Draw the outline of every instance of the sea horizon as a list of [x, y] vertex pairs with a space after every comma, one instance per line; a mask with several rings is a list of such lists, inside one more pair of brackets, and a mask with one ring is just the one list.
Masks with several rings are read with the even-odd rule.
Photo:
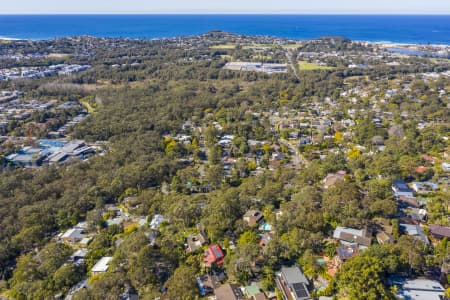
[[271, 16], [276, 15], [307, 16], [378, 16], [450, 16], [450, 13], [447, 14], [443, 13], [382, 13], [326, 13], [311, 13], [305, 12], [301, 13], [265, 12], [243, 12], [229, 13], [207, 12], [202, 13], [176, 12], [168, 13], [170, 12], [133, 12], [127, 13], [91, 12], [75, 12], [73, 13], [47, 13], [43, 14], [29, 13], [0, 13], [0, 16], [47, 16], [70, 15], [82, 16], [87, 15], [105, 15], [120, 16], [147, 15], [151, 16], [154, 15], [193, 15], [197, 16], [210, 15], [226, 16], [239, 15], [267, 15]]
[[238, 34], [257, 36], [269, 36], [299, 40], [305, 40], [329, 36], [338, 36], [361, 42], [428, 45], [450, 45], [450, 15], [446, 14], [350, 14], [276, 13], [272, 14], [264, 13], [198, 13], [194, 14], [186, 13], [128, 13], [124, 14], [110, 13], [87, 14], [83, 13], [69, 14], [0, 14], [0, 39], [21, 40], [43, 40], [66, 37], [85, 36], [116, 38], [161, 39], [197, 35], [216, 30]]

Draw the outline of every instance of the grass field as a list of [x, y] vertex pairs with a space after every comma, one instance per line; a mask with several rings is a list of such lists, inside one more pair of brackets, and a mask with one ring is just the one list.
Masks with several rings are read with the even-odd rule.
[[[244, 49], [263, 48], [270, 48], [274, 47], [273, 45], [269, 44], [250, 44], [248, 45], [242, 45], [243, 50]], [[235, 49], [237, 45], [238, 44], [227, 43], [229, 44], [222, 44], [209, 47], [212, 49]]]
[[48, 58], [63, 59], [71, 58], [70, 57], [70, 55], [68, 54], [55, 53], [51, 53], [47, 55]]
[[351, 84], [358, 81], [362, 80], [369, 81], [369, 76], [349, 76], [351, 77], [346, 77], [344, 80], [344, 84]]
[[244, 45], [243, 48], [245, 49], [262, 48], [272, 48], [275, 46], [271, 44], [247, 44], [249, 45]]
[[429, 61], [433, 63], [446, 63], [450, 62], [450, 59], [446, 58], [429, 58]]
[[255, 55], [251, 57], [256, 60], [263, 60], [265, 61], [273, 59], [273, 57], [272, 56], [260, 55]]
[[302, 45], [300, 44], [285, 44], [287, 45], [282, 45], [283, 48], [290, 49], [295, 49], [300, 47]]
[[243, 47], [244, 49], [259, 48], [274, 48], [280, 46], [285, 49], [295, 49], [301, 46], [299, 45], [301, 44], [287, 44], [283, 45], [265, 44], [252, 44], [250, 45], [246, 45]]
[[93, 113], [95, 112], [95, 109], [91, 106], [89, 102], [85, 100], [80, 100], [80, 103], [87, 109], [88, 113], [92, 114]]
[[301, 71], [305, 71], [320, 70], [330, 70], [334, 69], [334, 67], [324, 66], [320, 66], [316, 64], [307, 62], [305, 61], [299, 61], [298, 63], [300, 72]]
[[[244, 49], [264, 48], [274, 48], [278, 46], [279, 45], [269, 44], [248, 44], [241, 47]], [[227, 43], [229, 44], [224, 44], [216, 45], [209, 47], [212, 49], [235, 49], [237, 45], [238, 44]], [[297, 44], [285, 44], [287, 45], [282, 45], [281, 44], [282, 48], [289, 49], [294, 49], [299, 47], [301, 45]]]
[[234, 49], [236, 48], [236, 44], [232, 44], [230, 43], [228, 44], [224, 44], [216, 45], [209, 47], [212, 49]]
[[223, 59], [232, 60], [232, 56], [228, 55], [221, 55], [219, 56]]

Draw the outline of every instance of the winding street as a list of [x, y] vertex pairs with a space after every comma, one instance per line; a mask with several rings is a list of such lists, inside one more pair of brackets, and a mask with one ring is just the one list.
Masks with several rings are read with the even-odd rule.
[[295, 142], [280, 138], [278, 141], [289, 149], [289, 152], [293, 154], [292, 157], [291, 161], [295, 168], [296, 169], [300, 169], [305, 167], [308, 166], [308, 162], [300, 152], [299, 152], [297, 144]]

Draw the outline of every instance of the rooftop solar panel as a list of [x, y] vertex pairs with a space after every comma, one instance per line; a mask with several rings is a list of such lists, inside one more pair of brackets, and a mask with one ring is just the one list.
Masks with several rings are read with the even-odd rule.
[[223, 256], [222, 253], [218, 248], [214, 247], [213, 249], [212, 247], [212, 250], [216, 258], [221, 258]]
[[293, 288], [297, 297], [301, 299], [302, 298], [308, 298], [309, 296], [309, 294], [304, 284], [305, 283], [295, 283], [294, 285], [293, 283]]

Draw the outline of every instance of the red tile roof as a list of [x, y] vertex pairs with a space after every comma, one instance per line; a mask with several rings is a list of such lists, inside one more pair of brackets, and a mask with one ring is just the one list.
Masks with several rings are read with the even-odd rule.
[[427, 168], [423, 166], [418, 166], [420, 167], [417, 167], [415, 171], [418, 173], [424, 173], [427, 169]]
[[222, 249], [217, 245], [212, 245], [208, 247], [209, 248], [205, 251], [205, 255], [204, 262], [210, 264], [214, 264], [219, 265], [223, 264], [225, 255]]

